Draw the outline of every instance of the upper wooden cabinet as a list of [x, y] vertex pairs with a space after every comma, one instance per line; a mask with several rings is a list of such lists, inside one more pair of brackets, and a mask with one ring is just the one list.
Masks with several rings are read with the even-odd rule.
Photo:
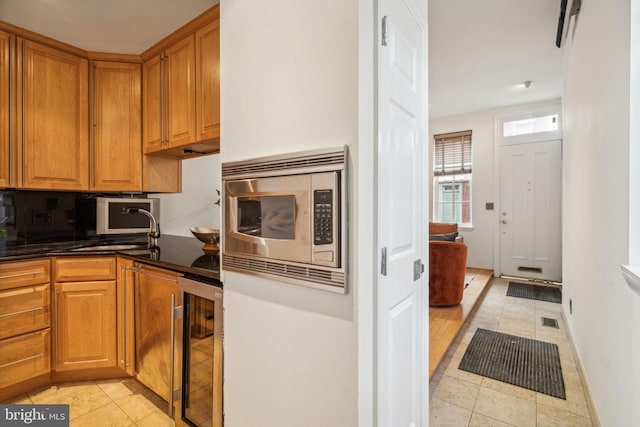
[[18, 38], [17, 61], [17, 106], [17, 122], [22, 125], [17, 127], [18, 188], [33, 189], [87, 190], [89, 178], [88, 159], [89, 155], [88, 132], [88, 60], [26, 39]]
[[[220, 152], [219, 6], [215, 5], [139, 55], [88, 52], [16, 26], [0, 21], [0, 158], [0, 188], [109, 192], [181, 192], [181, 159]], [[142, 61], [142, 82], [139, 74]]]
[[220, 124], [220, 68], [219, 45], [220, 41], [219, 20], [216, 20], [195, 33], [196, 61], [196, 123], [197, 141], [217, 141], [219, 152]]
[[91, 65], [91, 118], [92, 122], [90, 156], [91, 170], [90, 191], [127, 191], [140, 192], [142, 188], [141, 112], [141, 65], [133, 63], [94, 61]]
[[194, 36], [190, 35], [151, 60], [146, 62], [143, 69], [144, 85], [144, 110], [143, 108], [145, 153], [151, 153], [173, 149], [187, 145], [195, 141], [195, 45]]
[[171, 44], [164, 41], [159, 44], [166, 48], [148, 59], [143, 66], [143, 136], [145, 153], [184, 158], [219, 152], [220, 124], [219, 40], [219, 20], [215, 19], [196, 31]]
[[154, 157], [150, 158], [142, 154], [141, 105], [141, 64], [136, 63], [105, 61], [91, 61], [91, 118], [92, 124], [90, 154], [90, 190], [95, 191], [128, 192], [179, 192], [181, 188], [181, 169], [180, 160]]
[[163, 72], [164, 68], [163, 55], [158, 55], [144, 63], [143, 68], [143, 147], [145, 153], [151, 153], [164, 149], [165, 118], [164, 109], [164, 97], [165, 91], [164, 87]]
[[3, 107], [0, 110], [0, 188], [7, 187], [15, 185], [14, 162], [15, 158], [14, 153], [14, 137], [15, 123], [12, 121], [15, 113], [15, 71], [14, 67], [15, 57], [15, 38], [10, 34], [0, 31], [0, 103]]

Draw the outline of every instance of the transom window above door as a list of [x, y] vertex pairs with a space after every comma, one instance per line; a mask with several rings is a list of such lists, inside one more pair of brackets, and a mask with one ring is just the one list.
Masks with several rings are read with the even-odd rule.
[[559, 114], [548, 114], [544, 115], [538, 116], [515, 120], [507, 121], [503, 122], [503, 137], [506, 137], [544, 132], [558, 131], [559, 127]]

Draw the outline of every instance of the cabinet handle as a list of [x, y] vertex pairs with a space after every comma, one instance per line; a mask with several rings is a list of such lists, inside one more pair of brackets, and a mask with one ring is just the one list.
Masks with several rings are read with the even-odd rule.
[[58, 292], [59, 291], [55, 290], [54, 295], [54, 314], [55, 312], [54, 319], [54, 330], [55, 350], [55, 366], [57, 369], [59, 362], [59, 353], [58, 330]]
[[38, 308], [34, 308], [20, 311], [4, 314], [0, 315], [0, 318], [3, 318], [28, 313], [37, 311], [42, 310], [45, 308], [43, 307], [36, 307]]
[[171, 316], [170, 339], [170, 364], [169, 387], [169, 391], [168, 414], [173, 420], [174, 417], [174, 377], [175, 371], [174, 367], [175, 355], [175, 322], [176, 318], [175, 313], [175, 294], [171, 294]]
[[25, 183], [25, 170], [27, 162], [24, 160], [26, 159], [25, 134], [26, 130], [25, 125], [26, 122], [25, 117], [25, 110], [26, 78], [25, 55], [25, 40], [23, 39], [21, 44], [22, 50], [22, 92], [21, 111], [22, 115], [21, 119], [22, 123], [21, 142], [22, 148], [22, 175], [22, 185], [26, 184]]
[[165, 99], [164, 106], [163, 123], [164, 121], [164, 143], [168, 146], [170, 142], [169, 127], [168, 117], [169, 101], [168, 95], [169, 96], [167, 87], [168, 85], [168, 55], [164, 54], [164, 79], [163, 83], [164, 99]]
[[0, 369], [8, 367], [27, 361], [42, 357], [45, 354], [41, 353], [36, 355], [31, 356], [12, 362], [6, 364], [0, 365]]
[[96, 123], [95, 116], [96, 118], [95, 91], [96, 86], [95, 81], [95, 76], [96, 64], [92, 63], [91, 87], [90, 92], [90, 97], [91, 115], [92, 113], [91, 122], [91, 131], [90, 154], [90, 159], [91, 163], [90, 167], [91, 171], [91, 189], [95, 188], [95, 129]]
[[0, 276], [0, 280], [12, 278], [22, 277], [27, 276], [34, 275], [34, 276], [40, 273], [39, 271], [35, 271], [33, 272], [19, 273], [15, 274]]
[[125, 264], [123, 267], [123, 347], [123, 366], [126, 374], [127, 366], [127, 348], [126, 344], [127, 340], [127, 283], [127, 267]]
[[14, 96], [13, 89], [12, 70], [13, 62], [12, 51], [13, 37], [9, 35], [9, 43], [8, 47], [9, 59], [9, 87], [8, 91], [9, 95], [9, 107], [8, 111], [9, 125], [9, 155], [8, 159], [9, 163], [8, 168], [9, 175], [8, 177], [8, 181], [10, 185], [13, 183], [13, 161], [14, 163], [13, 155], [14, 157], [13, 150], [13, 114], [14, 116], [13, 101]]
[[159, 66], [159, 75], [160, 73], [159, 81], [160, 103], [160, 118], [159, 122], [160, 130], [160, 140], [161, 146], [164, 145], [165, 140], [164, 127], [164, 105], [165, 101], [164, 96], [164, 56], [165, 55], [161, 54]]

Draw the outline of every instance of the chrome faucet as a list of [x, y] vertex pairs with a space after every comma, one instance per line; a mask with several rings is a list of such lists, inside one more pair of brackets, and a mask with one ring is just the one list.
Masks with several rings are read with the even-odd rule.
[[150, 228], [148, 233], [149, 237], [149, 247], [153, 248], [158, 246], [158, 239], [160, 236], [160, 226], [158, 222], [151, 212], [141, 208], [135, 208], [131, 207], [125, 209], [123, 213], [131, 214], [135, 213], [139, 213], [144, 215], [148, 217], [150, 221]]

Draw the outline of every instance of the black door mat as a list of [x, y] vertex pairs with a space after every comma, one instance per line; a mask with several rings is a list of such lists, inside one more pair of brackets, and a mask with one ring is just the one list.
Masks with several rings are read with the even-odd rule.
[[555, 287], [534, 285], [514, 282], [510, 282], [507, 291], [507, 296], [523, 298], [558, 303], [562, 303], [562, 295], [560, 289]]
[[565, 388], [560, 361], [558, 348], [556, 344], [535, 340], [478, 328], [471, 341], [459, 365], [459, 369], [566, 400]]

